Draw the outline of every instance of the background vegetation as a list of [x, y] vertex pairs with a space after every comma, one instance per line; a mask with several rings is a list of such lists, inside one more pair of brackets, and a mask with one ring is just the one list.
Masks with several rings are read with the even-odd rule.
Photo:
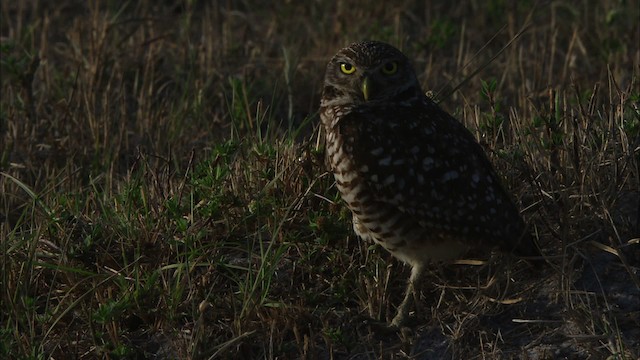
[[[637, 1], [433, 1], [375, 2], [363, 1], [311, 2], [211, 1], [1, 1], [0, 208], [0, 358], [156, 358], [409, 358], [637, 359], [640, 355], [640, 221], [640, 134], [640, 9]], [[434, 266], [413, 325], [399, 332], [383, 332], [371, 320], [388, 321], [400, 301], [409, 270], [377, 247], [359, 241], [350, 230], [350, 219], [325, 169], [317, 109], [325, 63], [340, 48], [362, 38], [387, 41], [403, 49], [413, 61], [424, 87], [473, 131], [499, 170], [541, 245], [548, 263], [540, 267], [498, 256], [481, 266], [459, 265]]]

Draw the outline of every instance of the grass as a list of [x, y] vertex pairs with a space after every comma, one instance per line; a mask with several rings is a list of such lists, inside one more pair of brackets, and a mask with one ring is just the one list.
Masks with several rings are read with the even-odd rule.
[[[640, 206], [640, 34], [638, 5], [628, 1], [534, 2], [467, 4], [406, 2], [402, 5], [357, 2], [264, 4], [250, 1], [211, 4], [195, 1], [86, 2], [67, 0], [54, 4], [35, 2], [1, 3], [0, 196], [0, 357], [22, 359], [61, 358], [413, 358], [634, 359], [640, 356], [639, 210]], [[381, 249], [356, 238], [323, 159], [323, 140], [317, 115], [324, 65], [338, 48], [359, 39], [379, 39], [400, 46], [413, 61], [424, 87], [472, 130], [487, 151], [542, 246], [548, 263], [540, 269], [502, 257], [483, 266], [457, 265], [433, 266], [414, 326], [400, 333], [381, 334], [362, 319], [390, 320], [401, 299], [409, 270]]]

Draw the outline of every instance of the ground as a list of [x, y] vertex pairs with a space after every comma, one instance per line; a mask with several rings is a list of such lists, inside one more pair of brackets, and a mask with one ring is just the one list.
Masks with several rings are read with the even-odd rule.
[[[412, 358], [421, 359], [637, 359], [640, 355], [640, 105], [640, 8], [632, 1], [454, 3], [409, 1], [397, 4], [356, 1], [282, 3], [178, 1], [100, 2], [66, 0], [54, 2], [1, 2], [0, 196], [0, 358], [208, 359], [213, 358], [326, 359]], [[414, 63], [420, 81], [428, 93], [469, 128], [483, 146], [541, 246], [545, 261], [541, 265], [499, 254], [480, 254], [458, 264], [432, 264], [410, 325], [395, 332], [384, 327], [402, 298], [409, 269], [377, 246], [360, 241], [352, 232], [349, 215], [324, 165], [323, 138], [317, 113], [325, 64], [339, 48], [363, 38], [386, 41], [402, 49]]]

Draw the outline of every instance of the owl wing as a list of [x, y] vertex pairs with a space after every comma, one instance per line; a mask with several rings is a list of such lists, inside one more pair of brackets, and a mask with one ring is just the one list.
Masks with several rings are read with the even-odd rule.
[[470, 132], [460, 123], [429, 100], [425, 100], [419, 107], [393, 107], [363, 108], [361, 112], [354, 112], [342, 125], [341, 129], [352, 143], [352, 155], [356, 164], [361, 164], [359, 171], [375, 200], [393, 206], [414, 220], [424, 228], [444, 231], [481, 241], [496, 243], [502, 247], [512, 249], [524, 232], [524, 224], [517, 209], [502, 186], [501, 182], [481, 147]]

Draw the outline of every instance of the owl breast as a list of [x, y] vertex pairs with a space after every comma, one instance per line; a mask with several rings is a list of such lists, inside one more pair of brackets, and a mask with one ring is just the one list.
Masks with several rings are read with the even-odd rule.
[[[437, 228], [431, 228], [421, 219], [410, 214], [412, 210], [408, 207], [404, 208], [387, 200], [372, 183], [371, 177], [382, 182], [394, 181], [400, 184], [406, 180], [398, 176], [391, 178], [378, 179], [379, 175], [373, 174], [369, 164], [356, 161], [359, 155], [372, 149], [363, 149], [359, 137], [368, 134], [362, 130], [357, 112], [345, 112], [345, 108], [327, 108], [320, 114], [325, 125], [327, 145], [326, 150], [327, 159], [335, 178], [337, 187], [343, 200], [351, 211], [353, 216], [353, 226], [355, 233], [364, 240], [372, 241], [382, 246], [400, 260], [412, 265], [434, 259], [445, 260], [457, 257], [468, 248], [461, 239]], [[396, 196], [396, 200], [403, 201], [404, 193]], [[372, 150], [371, 159], [376, 157], [377, 148]]]

